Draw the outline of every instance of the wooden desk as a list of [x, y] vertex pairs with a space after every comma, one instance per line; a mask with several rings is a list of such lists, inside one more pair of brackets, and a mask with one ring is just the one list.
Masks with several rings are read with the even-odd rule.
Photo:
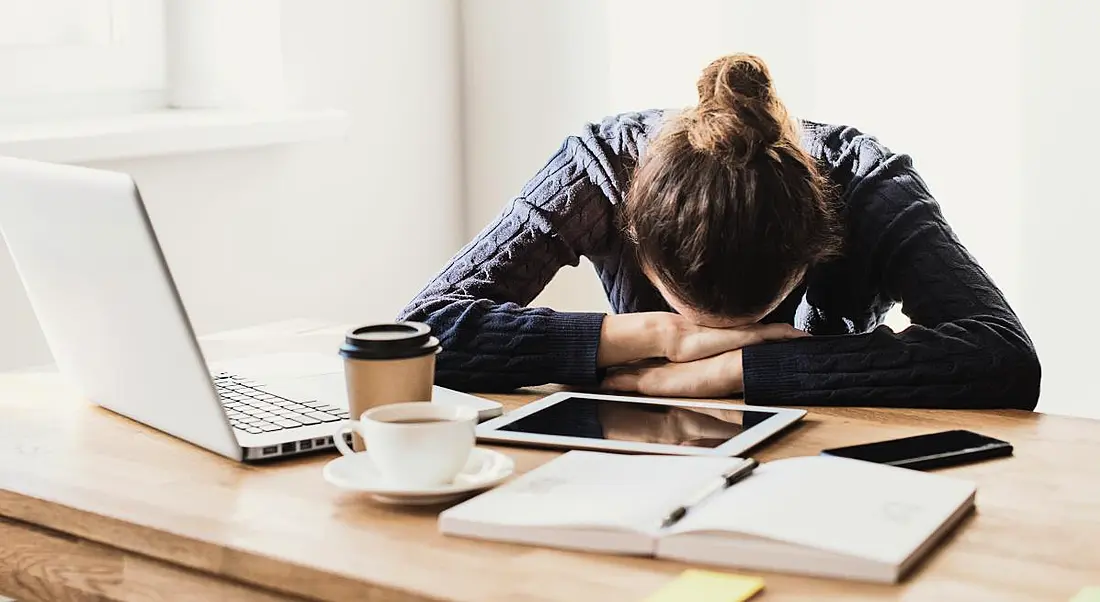
[[[346, 493], [323, 482], [320, 469], [330, 455], [261, 466], [239, 465], [83, 402], [62, 386], [55, 375], [0, 376], [0, 593], [21, 600], [331, 600], [515, 602], [561, 600], [640, 600], [686, 567], [671, 562], [567, 552], [443, 537], [436, 532], [436, 508], [413, 510], [371, 503], [365, 496]], [[952, 428], [970, 428], [1015, 443], [1016, 457], [944, 471], [979, 483], [978, 512], [902, 586], [887, 586], [769, 574], [764, 600], [910, 600], [965, 601], [1066, 600], [1083, 585], [1100, 584], [1100, 422], [1011, 411], [997, 412], [813, 409], [801, 426], [759, 452], [761, 460], [818, 453], [822, 448]], [[523, 472], [553, 457], [551, 452], [508, 448]], [[510, 408], [522, 405], [534, 395], [499, 396]]]

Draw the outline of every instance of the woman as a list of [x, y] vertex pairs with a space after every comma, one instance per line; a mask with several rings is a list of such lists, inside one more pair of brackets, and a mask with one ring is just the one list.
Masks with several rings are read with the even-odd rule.
[[[663, 396], [723, 397], [743, 394], [748, 403], [772, 404], [1034, 409], [1039, 394], [1040, 368], [1032, 343], [998, 288], [958, 241], [910, 161], [854, 128], [792, 121], [775, 93], [766, 65], [757, 57], [733, 54], [708, 65], [698, 81], [699, 105], [678, 114], [652, 110], [612, 117], [569, 139], [489, 227], [457, 254], [401, 314], [401, 318], [429, 323], [444, 343], [436, 374], [439, 384], [470, 390], [499, 390], [552, 382]], [[581, 255], [592, 260], [616, 314], [570, 313], [526, 307], [564, 264], [576, 266]], [[898, 334], [880, 324], [893, 304], [900, 303], [913, 325]]]

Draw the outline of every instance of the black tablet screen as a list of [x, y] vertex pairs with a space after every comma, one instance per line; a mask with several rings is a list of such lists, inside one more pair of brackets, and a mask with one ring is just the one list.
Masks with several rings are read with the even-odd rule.
[[753, 410], [731, 405], [729, 409], [672, 406], [580, 397], [571, 397], [499, 428], [503, 431], [684, 446], [714, 448], [774, 415], [770, 412]]

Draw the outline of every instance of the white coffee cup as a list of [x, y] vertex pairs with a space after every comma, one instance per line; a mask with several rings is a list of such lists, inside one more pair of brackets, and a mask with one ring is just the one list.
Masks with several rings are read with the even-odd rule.
[[355, 431], [365, 440], [370, 462], [382, 477], [395, 485], [413, 487], [429, 487], [450, 483], [466, 464], [475, 443], [476, 410], [466, 407], [444, 406], [427, 402], [409, 402], [384, 405], [367, 410], [356, 420], [349, 420], [339, 424], [334, 441], [342, 455], [356, 455], [344, 440], [344, 433], [349, 430]]

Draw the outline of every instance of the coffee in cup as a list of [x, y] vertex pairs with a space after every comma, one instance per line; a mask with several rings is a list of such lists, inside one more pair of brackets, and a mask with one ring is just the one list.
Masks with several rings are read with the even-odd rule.
[[[343, 357], [350, 416], [358, 416], [373, 408], [387, 404], [431, 400], [435, 366], [435, 355], [440, 349], [440, 343], [431, 333], [429, 325], [413, 322], [398, 322], [368, 325], [355, 328], [346, 333], [340, 353]], [[353, 434], [353, 446], [356, 451], [363, 451], [364, 445], [358, 434]]]
[[428, 402], [392, 404], [376, 407], [363, 413], [358, 420], [345, 421], [339, 425], [334, 441], [343, 455], [354, 455], [344, 440], [343, 433], [349, 430], [365, 438], [371, 464], [382, 477], [395, 485], [414, 488], [437, 486], [450, 483], [466, 464], [475, 443], [476, 410], [467, 407], [445, 406]]

